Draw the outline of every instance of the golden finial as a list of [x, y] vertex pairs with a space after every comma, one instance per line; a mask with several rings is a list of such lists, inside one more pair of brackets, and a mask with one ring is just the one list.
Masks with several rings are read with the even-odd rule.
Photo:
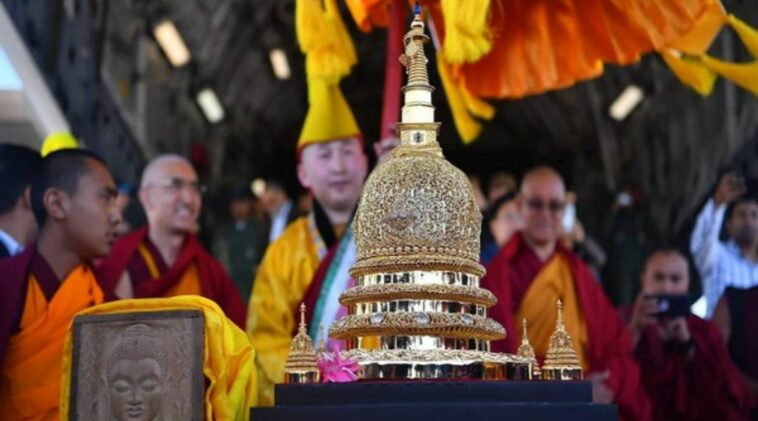
[[407, 68], [408, 80], [407, 86], [422, 86], [427, 88], [431, 88], [428, 77], [427, 66], [428, 61], [425, 55], [424, 44], [428, 43], [430, 39], [424, 32], [424, 24], [420, 12], [420, 7], [416, 7], [415, 15], [410, 29], [405, 35], [403, 39], [405, 49], [400, 58], [401, 63]]
[[287, 360], [285, 364], [285, 383], [315, 383], [320, 381], [320, 372], [317, 365], [317, 357], [313, 347], [312, 339], [308, 336], [305, 321], [305, 305], [301, 303], [300, 310], [300, 321], [297, 335], [293, 338]]
[[304, 303], [301, 303], [300, 308], [300, 315], [299, 332], [306, 333], [306, 329], [305, 318], [306, 307]]
[[522, 321], [522, 340], [518, 350], [517, 355], [527, 360], [530, 368], [530, 379], [533, 380], [539, 379], [541, 375], [541, 371], [534, 350], [529, 341], [527, 331], [527, 321], [525, 317]]
[[562, 300], [557, 300], [557, 318], [555, 332], [551, 335], [547, 353], [542, 370], [543, 377], [548, 380], [576, 380], [582, 378], [582, 369], [577, 355], [573, 347], [572, 340], [564, 325], [562, 314], [563, 308]]

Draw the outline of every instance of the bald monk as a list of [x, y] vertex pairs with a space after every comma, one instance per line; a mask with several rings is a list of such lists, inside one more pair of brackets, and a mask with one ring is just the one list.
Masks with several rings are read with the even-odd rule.
[[30, 245], [19, 255], [0, 261], [0, 374], [0, 418], [7, 420], [58, 420], [62, 354], [65, 336], [73, 316], [78, 312], [103, 302], [106, 297], [94, 274], [89, 262], [107, 255], [116, 237], [116, 228], [122, 219], [115, 200], [117, 193], [114, 181], [102, 159], [85, 150], [69, 149], [52, 153], [43, 159], [40, 170], [31, 185], [31, 205], [40, 230], [38, 242]]
[[642, 289], [633, 307], [629, 328], [635, 343], [635, 356], [640, 365], [643, 385], [652, 403], [654, 420], [666, 421], [673, 420], [748, 420], [753, 403], [751, 394], [731, 360], [728, 349], [716, 325], [712, 322], [693, 315], [670, 317], [657, 317], [658, 301], [651, 296], [662, 295], [674, 295], [687, 296], [689, 289], [689, 266], [684, 256], [675, 249], [660, 249], [648, 258], [642, 277]]
[[542, 166], [525, 173], [517, 200], [523, 228], [508, 241], [487, 267], [487, 273], [481, 285], [493, 292], [499, 300], [489, 313], [510, 332], [506, 339], [491, 344], [494, 351], [515, 353], [520, 340], [516, 322], [524, 318], [528, 320], [530, 338], [539, 360], [544, 359], [556, 321], [555, 303], [560, 297], [564, 304], [564, 320], [578, 354], [586, 378], [593, 382], [593, 400], [598, 403], [617, 403], [623, 420], [649, 420], [649, 403], [640, 385], [639, 370], [633, 358], [629, 333], [588, 268], [580, 258], [562, 246], [559, 241], [566, 198], [565, 186], [559, 174], [551, 168]]
[[115, 245], [111, 254], [99, 265], [104, 284], [113, 289], [118, 298], [152, 298], [182, 295], [200, 295], [215, 301], [235, 324], [244, 329], [246, 313], [245, 305], [237, 289], [224, 269], [202, 246], [195, 235], [198, 229], [198, 219], [202, 204], [201, 188], [196, 172], [186, 159], [177, 155], [164, 155], [153, 160], [143, 172], [139, 194], [139, 199], [146, 213], [148, 224], [120, 238]]

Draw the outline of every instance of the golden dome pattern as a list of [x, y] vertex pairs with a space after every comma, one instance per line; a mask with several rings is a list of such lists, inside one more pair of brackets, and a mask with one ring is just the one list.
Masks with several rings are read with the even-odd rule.
[[342, 357], [358, 361], [363, 379], [390, 379], [527, 378], [529, 365], [523, 357], [490, 353], [490, 341], [504, 338], [506, 333], [502, 325], [487, 317], [487, 309], [496, 303], [495, 295], [480, 287], [480, 278], [485, 272], [479, 262], [481, 218], [468, 178], [444, 158], [437, 139], [439, 124], [434, 121], [433, 88], [429, 83], [424, 45], [430, 40], [424, 33], [424, 24], [417, 12], [404, 41], [405, 49], [401, 59], [407, 70], [408, 82], [403, 88], [402, 122], [398, 124], [401, 143], [367, 178], [352, 224], [356, 248], [356, 262], [350, 271], [356, 285], [340, 295], [340, 303], [347, 307], [348, 315], [335, 321], [330, 328], [328, 336], [345, 341], [346, 347]]
[[479, 263], [481, 216], [466, 176], [441, 156], [425, 151], [416, 151], [412, 145], [401, 143], [391, 154], [389, 159], [378, 167], [368, 178], [353, 223], [357, 252], [357, 260], [350, 273], [354, 277], [371, 273], [415, 270], [434, 271], [462, 271], [481, 277], [485, 270]]

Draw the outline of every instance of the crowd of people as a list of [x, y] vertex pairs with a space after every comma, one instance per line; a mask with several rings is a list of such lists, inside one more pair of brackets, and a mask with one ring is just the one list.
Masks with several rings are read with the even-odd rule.
[[[215, 301], [229, 319], [246, 332], [256, 352], [259, 404], [273, 404], [273, 385], [284, 379], [284, 365], [298, 321], [301, 302], [307, 304], [306, 318], [314, 340], [324, 339], [317, 329], [346, 314], [337, 297], [354, 282], [347, 273], [357, 255], [350, 225], [369, 169], [369, 160], [360, 137], [300, 142], [297, 153], [297, 178], [313, 200], [308, 211], [289, 197], [282, 183], [270, 179], [258, 200], [263, 212], [256, 212], [249, 187], [233, 189], [229, 208], [231, 223], [219, 227], [212, 254], [198, 241], [198, 220], [203, 204], [203, 189], [191, 164], [179, 155], [163, 155], [152, 160], [144, 170], [136, 195], [148, 221], [143, 227], [126, 225], [120, 191], [103, 159], [84, 149], [63, 149], [42, 158], [38, 152], [18, 146], [0, 145], [0, 308], [0, 414], [17, 420], [57, 412], [63, 340], [74, 314], [105, 302], [123, 299], [199, 295]], [[658, 244], [645, 261], [634, 303], [616, 309], [599, 281], [602, 266], [613, 264], [576, 218], [576, 196], [567, 190], [560, 173], [547, 166], [536, 166], [517, 179], [504, 173], [493, 177], [486, 195], [470, 180], [483, 215], [482, 262], [488, 269], [481, 283], [499, 299], [489, 314], [510, 332], [505, 340], [491, 343], [494, 351], [515, 352], [520, 342], [518, 324], [527, 319], [530, 339], [539, 360], [544, 359], [556, 321], [555, 301], [564, 302], [564, 320], [586, 377], [593, 385], [593, 402], [617, 404], [623, 420], [740, 420], [754, 416], [758, 390], [758, 343], [750, 328], [758, 312], [758, 201], [732, 173], [724, 175], [697, 218], [689, 251]], [[690, 255], [702, 281], [708, 308], [705, 320], [689, 312]]]

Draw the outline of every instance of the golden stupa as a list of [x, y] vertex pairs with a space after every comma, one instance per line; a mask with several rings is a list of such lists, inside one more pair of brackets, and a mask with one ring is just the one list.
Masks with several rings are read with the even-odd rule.
[[557, 319], [555, 331], [551, 336], [548, 349], [542, 369], [542, 375], [545, 380], [581, 380], [583, 376], [581, 364], [573, 347], [572, 340], [563, 323], [562, 309], [562, 303], [560, 299], [557, 302]]
[[306, 331], [305, 316], [305, 305], [301, 303], [300, 310], [300, 322], [297, 335], [293, 338], [288, 357], [285, 364], [285, 383], [318, 383], [320, 380], [320, 373], [317, 363], [317, 356], [314, 350], [312, 341]]
[[424, 45], [430, 40], [424, 33], [424, 24], [417, 12], [404, 41], [405, 50], [400, 59], [406, 68], [409, 80], [403, 91], [402, 122], [397, 125], [402, 143], [368, 176], [353, 222], [357, 259], [350, 272], [357, 284], [341, 295], [340, 303], [348, 307], [348, 315], [332, 324], [328, 336], [347, 341], [343, 357], [356, 360], [361, 366], [363, 379], [468, 378], [503, 378], [527, 367], [526, 361], [516, 356], [490, 353], [490, 341], [505, 338], [506, 332], [502, 325], [487, 317], [487, 309], [496, 303], [494, 295], [478, 286], [485, 269], [479, 264], [481, 216], [467, 177], [443, 157], [437, 138], [439, 123], [434, 121], [433, 88], [429, 83]]
[[529, 380], [539, 380], [541, 377], [541, 372], [539, 364], [536, 358], [534, 349], [528, 339], [527, 326], [527, 319], [522, 319], [522, 340], [517, 352], [518, 356], [523, 358], [529, 363]]

